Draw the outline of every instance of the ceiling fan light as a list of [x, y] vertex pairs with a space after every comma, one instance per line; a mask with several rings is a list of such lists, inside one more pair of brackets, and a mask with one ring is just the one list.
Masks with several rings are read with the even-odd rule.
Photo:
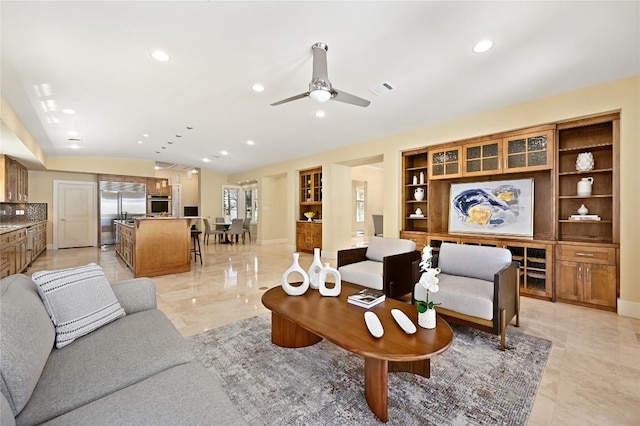
[[326, 90], [319, 89], [315, 89], [310, 92], [309, 95], [310, 98], [317, 102], [324, 102], [328, 101], [331, 97], [331, 92], [330, 92]]

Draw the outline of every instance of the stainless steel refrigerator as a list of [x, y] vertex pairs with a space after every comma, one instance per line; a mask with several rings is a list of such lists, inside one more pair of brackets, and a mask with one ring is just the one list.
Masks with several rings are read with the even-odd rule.
[[100, 181], [100, 245], [106, 245], [115, 244], [113, 220], [132, 219], [138, 217], [144, 217], [146, 214], [146, 185], [138, 183], [114, 182]]

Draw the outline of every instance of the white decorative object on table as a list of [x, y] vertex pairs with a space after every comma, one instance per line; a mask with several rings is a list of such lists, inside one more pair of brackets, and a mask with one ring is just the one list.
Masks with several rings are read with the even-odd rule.
[[391, 313], [393, 317], [400, 327], [408, 334], [413, 334], [417, 331], [416, 327], [406, 314], [402, 311], [398, 309], [391, 309]]
[[364, 313], [365, 322], [369, 331], [374, 337], [379, 338], [384, 334], [384, 330], [382, 325], [379, 319], [375, 313], [370, 311]]
[[323, 267], [321, 260], [320, 252], [320, 248], [314, 248], [314, 256], [313, 261], [311, 265], [308, 270], [309, 282], [310, 288], [315, 289], [319, 289], [319, 274]]
[[[284, 273], [281, 280], [281, 284], [285, 292], [289, 295], [294, 296], [298, 296], [304, 294], [308, 290], [309, 286], [309, 277], [306, 272], [299, 264], [299, 257], [300, 253], [293, 253], [293, 264]], [[302, 284], [298, 286], [294, 286], [288, 281], [289, 275], [294, 273], [298, 273], [302, 276], [303, 280]]]
[[591, 196], [592, 192], [592, 185], [594, 181], [593, 177], [585, 177], [587, 178], [582, 178], [577, 184], [577, 195], [580, 196]]
[[425, 191], [424, 193], [424, 188], [416, 188], [414, 192], [414, 196], [415, 200], [420, 201], [421, 201], [424, 199]]
[[418, 283], [419, 284], [426, 289], [426, 301], [416, 301], [418, 313], [418, 324], [422, 327], [431, 329], [436, 327], [435, 306], [439, 304], [429, 301], [429, 292], [436, 293], [439, 289], [439, 285], [438, 287], [440, 268], [431, 268], [432, 254], [432, 247], [426, 245], [423, 249], [422, 259], [420, 263], [420, 268], [423, 272]]
[[421, 208], [418, 207], [415, 212], [415, 214], [419, 216], [423, 215], [423, 213], [421, 209]]
[[594, 158], [591, 152], [585, 152], [583, 153], [579, 153], [576, 162], [576, 171], [589, 171], [593, 169], [594, 165]]
[[[340, 274], [338, 270], [331, 267], [329, 263], [326, 263], [319, 273], [319, 291], [322, 296], [333, 297], [339, 296], [341, 291], [341, 278]], [[334, 278], [334, 287], [329, 289], [326, 285], [326, 281], [327, 275], [332, 275]]]
[[588, 208], [583, 204], [578, 209], [578, 213], [582, 216], [587, 215], [589, 212]]
[[420, 172], [420, 184], [424, 184], [424, 172]]

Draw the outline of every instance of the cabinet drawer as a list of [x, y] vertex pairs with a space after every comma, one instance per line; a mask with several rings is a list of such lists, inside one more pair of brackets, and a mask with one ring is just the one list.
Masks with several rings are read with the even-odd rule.
[[557, 245], [557, 254], [558, 260], [567, 260], [581, 262], [597, 263], [615, 265], [615, 248], [607, 247], [579, 246], [577, 245]]

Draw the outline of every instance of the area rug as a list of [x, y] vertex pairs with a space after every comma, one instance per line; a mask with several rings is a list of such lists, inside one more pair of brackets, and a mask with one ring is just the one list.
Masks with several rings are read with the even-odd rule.
[[[220, 378], [223, 387], [248, 422], [253, 425], [375, 425], [382, 424], [369, 409], [364, 396], [364, 359], [324, 340], [313, 346], [297, 349], [280, 348], [270, 342], [270, 314], [263, 314], [193, 336], [192, 341], [196, 356], [209, 371]], [[454, 341], [449, 350], [431, 360], [431, 379], [408, 373], [389, 373], [388, 388], [389, 425], [522, 425], [526, 424], [551, 347], [552, 342], [516, 331], [512, 326], [508, 328], [506, 340], [508, 348], [503, 352], [498, 349], [499, 337], [465, 327], [454, 326]]]

